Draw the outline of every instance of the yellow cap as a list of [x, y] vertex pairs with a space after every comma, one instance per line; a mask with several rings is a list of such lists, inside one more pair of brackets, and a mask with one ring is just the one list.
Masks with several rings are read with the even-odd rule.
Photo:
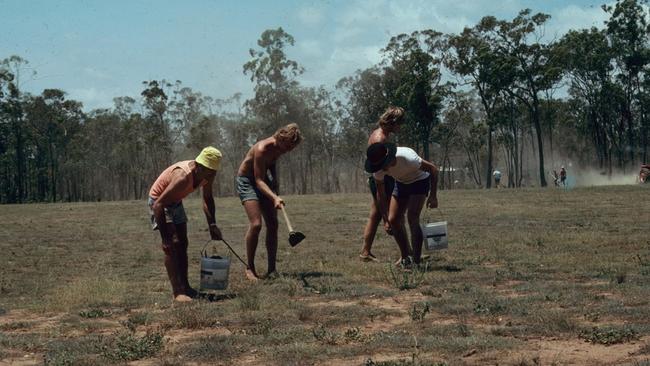
[[218, 170], [222, 156], [221, 152], [217, 149], [211, 146], [210, 146], [203, 149], [201, 153], [199, 154], [195, 160], [198, 163], [209, 169], [214, 170]]

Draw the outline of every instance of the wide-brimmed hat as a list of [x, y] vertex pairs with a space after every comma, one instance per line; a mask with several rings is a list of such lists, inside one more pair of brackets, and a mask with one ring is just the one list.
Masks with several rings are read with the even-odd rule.
[[367, 150], [367, 158], [365, 162], [365, 170], [369, 173], [374, 173], [380, 170], [389, 164], [395, 158], [397, 146], [393, 143], [386, 142], [388, 143], [375, 143], [369, 146]]
[[202, 165], [207, 168], [215, 171], [219, 169], [220, 163], [222, 156], [221, 152], [217, 149], [211, 146], [204, 148], [197, 158], [194, 160], [198, 163]]

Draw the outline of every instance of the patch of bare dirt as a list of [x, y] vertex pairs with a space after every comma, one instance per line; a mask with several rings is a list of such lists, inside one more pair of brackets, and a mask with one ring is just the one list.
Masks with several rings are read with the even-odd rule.
[[549, 364], [568, 365], [619, 365], [648, 359], [647, 355], [639, 355], [637, 351], [650, 343], [650, 337], [644, 337], [638, 341], [627, 343], [610, 345], [592, 344], [582, 340], [528, 339], [524, 347], [515, 350], [485, 353], [478, 352], [464, 359], [469, 365], [480, 365], [497, 362], [507, 364], [516, 364], [524, 362], [531, 364], [536, 360], [543, 365]]

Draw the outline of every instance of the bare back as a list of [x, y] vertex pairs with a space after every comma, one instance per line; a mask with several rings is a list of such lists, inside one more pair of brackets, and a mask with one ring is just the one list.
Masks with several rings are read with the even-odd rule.
[[369, 137], [368, 142], [368, 146], [372, 145], [374, 143], [383, 143], [388, 141], [390, 133], [381, 128], [375, 128], [377, 129], [373, 130]]

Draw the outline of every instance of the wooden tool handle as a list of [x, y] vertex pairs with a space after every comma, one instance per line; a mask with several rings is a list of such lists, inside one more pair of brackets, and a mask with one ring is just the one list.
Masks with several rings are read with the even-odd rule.
[[281, 205], [281, 210], [283, 214], [285, 220], [287, 224], [289, 232], [291, 232], [293, 231], [292, 226], [286, 213], [284, 207], [284, 205]]

